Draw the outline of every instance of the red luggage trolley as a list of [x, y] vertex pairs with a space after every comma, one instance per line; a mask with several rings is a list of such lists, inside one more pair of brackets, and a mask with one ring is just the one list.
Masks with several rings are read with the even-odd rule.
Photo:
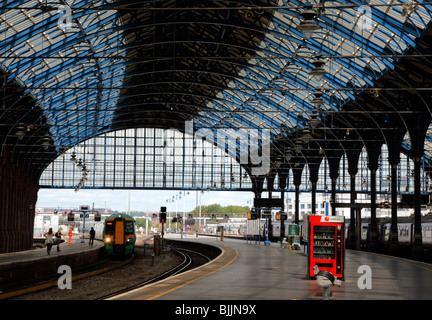
[[330, 272], [336, 277], [344, 281], [345, 242], [344, 244], [344, 216], [332, 216], [310, 215], [308, 218], [309, 239], [308, 244], [309, 248], [308, 253], [308, 271], [309, 277], [314, 278], [313, 266], [317, 265], [320, 270], [324, 270]]

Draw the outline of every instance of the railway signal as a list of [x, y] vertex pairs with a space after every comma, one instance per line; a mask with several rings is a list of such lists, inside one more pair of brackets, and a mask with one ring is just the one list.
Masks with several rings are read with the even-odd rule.
[[161, 207], [160, 214], [160, 222], [164, 224], [165, 222], [166, 224], [166, 207]]
[[161, 225], [162, 223], [162, 230], [161, 235], [163, 240], [164, 234], [164, 226], [166, 222], [166, 207], [161, 207], [160, 212], [160, 216], [159, 214], [160, 220]]

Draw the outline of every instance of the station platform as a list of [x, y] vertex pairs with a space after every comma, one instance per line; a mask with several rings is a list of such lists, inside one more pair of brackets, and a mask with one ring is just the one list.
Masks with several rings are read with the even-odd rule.
[[[151, 285], [123, 294], [111, 299], [122, 300], [305, 300], [322, 300], [323, 289], [318, 285], [316, 280], [312, 280], [306, 277], [307, 267], [307, 257], [302, 251], [285, 249], [281, 248], [280, 244], [274, 243], [264, 246], [263, 242], [259, 245], [248, 243], [244, 240], [225, 239], [224, 241], [203, 237], [189, 237], [181, 241], [196, 241], [217, 246], [224, 250], [222, 254], [210, 263]], [[432, 300], [432, 265], [425, 263], [389, 256], [359, 251], [347, 250], [345, 264], [345, 279], [342, 283], [341, 287], [333, 286], [331, 300]], [[364, 288], [362, 276], [365, 274], [359, 268], [360, 266], [369, 266], [371, 271], [371, 289]]]
[[32, 284], [47, 281], [47, 283], [42, 285], [50, 285], [48, 280], [54, 275], [58, 278], [58, 268], [62, 265], [68, 265], [74, 270], [80, 270], [92, 264], [97, 263], [100, 259], [100, 251], [103, 247], [103, 243], [99, 241], [94, 241], [94, 246], [89, 246], [87, 238], [82, 243], [82, 236], [73, 236], [71, 245], [68, 244], [68, 239], [64, 242], [60, 244], [60, 251], [57, 251], [57, 245], [53, 245], [50, 253], [48, 256], [46, 247], [11, 253], [0, 254], [0, 299], [5, 299], [9, 297], [10, 293], [16, 291], [19, 287], [25, 294], [32, 291], [37, 289]]
[[99, 248], [103, 246], [103, 244], [95, 240], [93, 247], [88, 245], [88, 239], [85, 239], [85, 243], [81, 243], [82, 237], [77, 236], [73, 236], [71, 245], [67, 244], [68, 238], [61, 238], [67, 241], [60, 244], [60, 250], [61, 251], [57, 252], [57, 245], [53, 245], [52, 249], [49, 256], [47, 253], [46, 247], [17, 252], [0, 254], [0, 266], [11, 264], [15, 264], [34, 261], [46, 258], [47, 259], [52, 259], [60, 255], [68, 255], [85, 251], [92, 250]]

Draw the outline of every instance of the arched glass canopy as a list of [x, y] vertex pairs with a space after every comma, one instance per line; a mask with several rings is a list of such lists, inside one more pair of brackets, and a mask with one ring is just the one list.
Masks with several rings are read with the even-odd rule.
[[[335, 149], [330, 141], [342, 146], [347, 134], [364, 146], [369, 141], [382, 140], [385, 144], [387, 130], [403, 130], [413, 136], [413, 125], [405, 116], [405, 112], [424, 112], [430, 115], [430, 93], [428, 89], [432, 74], [429, 49], [422, 41], [430, 32], [432, 6], [426, 1], [327, 1], [284, 1], [258, 0], [250, 2], [202, 1], [191, 4], [186, 1], [143, 1], [136, 3], [121, 1], [89, 1], [5, 0], [0, 9], [0, 65], [2, 73], [3, 118], [7, 127], [1, 134], [9, 150], [21, 150], [18, 157], [41, 172], [58, 156], [78, 144], [98, 135], [133, 128], [155, 128], [184, 130], [186, 121], [193, 121], [194, 130], [232, 128], [245, 139], [250, 135], [269, 130], [272, 144], [270, 158], [273, 166], [277, 154], [284, 155], [310, 128], [315, 147], [303, 140], [303, 149]], [[315, 31], [307, 35], [298, 28], [305, 19], [303, 13], [309, 8], [314, 11]], [[12, 101], [11, 86], [20, 86], [19, 98], [28, 97], [32, 103], [20, 104]], [[432, 138], [428, 130], [425, 135], [424, 156], [429, 166], [429, 142]], [[40, 109], [40, 116], [26, 119], [10, 112], [27, 113]], [[400, 152], [410, 154], [412, 139], [405, 139]], [[409, 73], [403, 71], [407, 63], [418, 66]], [[240, 140], [231, 139], [230, 143], [240, 147]], [[25, 141], [29, 149], [18, 149]], [[423, 103], [421, 107], [408, 93]], [[297, 152], [297, 156], [307, 158], [303, 152]]]

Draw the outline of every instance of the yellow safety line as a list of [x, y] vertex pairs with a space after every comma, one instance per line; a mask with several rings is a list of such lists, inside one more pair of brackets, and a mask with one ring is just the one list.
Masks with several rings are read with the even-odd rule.
[[168, 290], [164, 292], [149, 298], [146, 300], [152, 300], [160, 297], [166, 294], [174, 291], [189, 284], [198, 280], [202, 278], [212, 274], [226, 267], [232, 263], [238, 256], [238, 252], [237, 250], [233, 248], [235, 251], [235, 257], [230, 260], [229, 262], [222, 266], [217, 269], [216, 269], [209, 273], [203, 275], [197, 278], [191, 280], [174, 288]]
[[[54, 287], [58, 285], [58, 280], [51, 280], [53, 281], [48, 281], [42, 284], [37, 285], [30, 287], [14, 291], [7, 292], [0, 295], [0, 300], [6, 299], [17, 296], [30, 293], [39, 291], [50, 288], [50, 287]], [[121, 267], [131, 261], [128, 261], [116, 266], [107, 267], [97, 270], [86, 273], [80, 274], [76, 276], [73, 276], [71, 280], [72, 282], [78, 280], [91, 276], [93, 276], [107, 272], [115, 269], [116, 268]]]

